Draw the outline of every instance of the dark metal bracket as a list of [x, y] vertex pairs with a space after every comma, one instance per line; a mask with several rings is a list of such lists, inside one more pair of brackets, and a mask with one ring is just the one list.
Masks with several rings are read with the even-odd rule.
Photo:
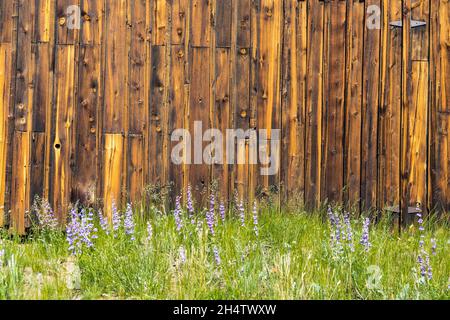
[[[411, 28], [415, 28], [419, 27], [426, 26], [427, 23], [424, 21], [415, 20], [411, 20]], [[396, 21], [390, 22], [390, 26], [398, 28], [402, 28], [403, 27], [403, 23], [400, 19], [399, 21]]]

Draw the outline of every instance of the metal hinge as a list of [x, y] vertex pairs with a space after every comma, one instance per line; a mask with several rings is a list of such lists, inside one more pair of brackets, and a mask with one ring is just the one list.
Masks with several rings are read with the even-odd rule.
[[[424, 21], [415, 20], [411, 20], [411, 28], [415, 28], [423, 26], [426, 26], [427, 23]], [[390, 26], [398, 28], [402, 28], [403, 27], [402, 20], [398, 20], [400, 21], [396, 21], [390, 22]]]

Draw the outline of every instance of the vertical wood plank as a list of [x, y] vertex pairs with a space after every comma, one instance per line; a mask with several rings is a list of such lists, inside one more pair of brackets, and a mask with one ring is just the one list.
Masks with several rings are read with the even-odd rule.
[[187, 28], [187, 21], [189, 10], [190, 0], [174, 0], [172, 4], [172, 29], [171, 40], [173, 45], [180, 45], [184, 43], [186, 38], [186, 33], [190, 31]]
[[[379, 95], [380, 61], [379, 63], [380, 53], [380, 29], [374, 28], [369, 29], [366, 26], [364, 34], [363, 97], [362, 120], [362, 128], [361, 175], [361, 189], [362, 209], [367, 210], [376, 207], [377, 195], [377, 156], [378, 134], [378, 117]], [[380, 0], [369, 0], [365, 2], [365, 12], [367, 12], [369, 6], [377, 5], [381, 9], [381, 4]], [[366, 15], [366, 23], [367, 21], [367, 13]]]
[[81, 21], [82, 25], [81, 44], [88, 45], [100, 45], [102, 42], [103, 32], [102, 28], [104, 21], [104, 14], [105, 10], [104, 6], [105, 0], [96, 1], [86, 0], [82, 0], [81, 4], [82, 8], [82, 14]]
[[131, 47], [129, 51], [129, 103], [128, 116], [129, 120], [128, 129], [130, 134], [143, 134], [148, 126], [147, 117], [148, 101], [145, 101], [145, 64], [147, 60], [146, 53], [146, 19], [145, 12], [146, 2], [141, 0], [139, 1], [130, 2], [130, 21], [129, 23], [131, 27]]
[[34, 15], [35, 15], [33, 31], [33, 42], [42, 42], [47, 43], [53, 38], [51, 34], [53, 29], [51, 24], [55, 22], [54, 10], [55, 0], [34, 0], [29, 2], [35, 12]]
[[345, 150], [344, 161], [345, 165], [344, 172], [346, 191], [344, 201], [351, 207], [355, 207], [359, 208], [361, 181], [361, 125], [362, 104], [363, 58], [363, 46], [365, 25], [364, 24], [364, 4], [360, 2], [352, 2], [348, 4], [347, 48], [347, 74], [346, 101]]
[[153, 9], [152, 32], [152, 44], [160, 46], [165, 44], [166, 30], [168, 21], [167, 17], [168, 13], [167, 0], [153, 0]]
[[12, 34], [13, 26], [13, 18], [12, 18], [14, 10], [14, 1], [4, 0], [0, 2], [0, 43], [10, 43], [12, 42], [12, 38], [13, 32]]
[[164, 173], [162, 172], [163, 164], [162, 156], [163, 152], [164, 135], [163, 135], [165, 123], [164, 124], [165, 93], [167, 89], [166, 84], [165, 66], [166, 66], [165, 46], [153, 46], [151, 56], [152, 61], [151, 86], [151, 91], [150, 95], [151, 99], [150, 106], [150, 128], [149, 141], [150, 145], [149, 150], [149, 160], [151, 164], [149, 172], [150, 184], [162, 186], [165, 184]]
[[115, 202], [117, 208], [121, 208], [122, 202], [122, 185], [123, 177], [122, 175], [123, 171], [124, 139], [122, 134], [104, 134], [104, 140], [103, 175], [102, 175], [104, 184], [103, 191], [104, 213], [111, 221], [112, 215], [112, 203]]
[[[174, 130], [185, 128], [185, 107], [186, 93], [184, 89], [186, 76], [185, 72], [186, 58], [187, 57], [184, 46], [180, 45], [173, 45], [171, 48], [172, 52], [171, 57], [172, 72], [170, 90], [170, 101], [171, 101], [169, 118], [171, 129], [169, 132], [171, 137]], [[186, 163], [180, 164], [176, 164], [171, 161], [170, 164], [170, 182], [173, 186], [173, 193], [180, 194], [184, 187], [184, 175]], [[171, 150], [180, 142], [178, 141], [171, 142]], [[187, 154], [182, 154], [183, 159], [186, 159]]]
[[308, 208], [315, 207], [320, 199], [321, 174], [320, 169], [320, 163], [322, 155], [322, 107], [323, 99], [322, 95], [323, 91], [323, 64], [322, 57], [324, 49], [323, 40], [323, 35], [324, 31], [323, 20], [324, 12], [323, 3], [316, 0], [309, 0], [309, 5], [308, 24], [310, 27], [308, 38], [308, 46], [310, 49], [308, 52], [308, 66], [307, 95], [306, 142], [305, 155], [306, 159], [305, 168], [305, 203]]
[[0, 43], [0, 227], [4, 225], [6, 221], [5, 210], [6, 179], [6, 173], [8, 161], [8, 136], [10, 105], [10, 87], [12, 62], [11, 51], [11, 44], [7, 43]]
[[128, 197], [132, 204], [137, 204], [141, 199], [142, 193], [144, 186], [143, 164], [144, 160], [144, 154], [142, 151], [144, 147], [143, 135], [130, 135], [128, 138], [128, 158], [127, 163], [128, 167], [127, 178], [127, 187]]
[[100, 104], [100, 67], [101, 63], [100, 58], [100, 47], [96, 45], [80, 47], [79, 68], [79, 96], [77, 101], [76, 146], [74, 157], [75, 167], [71, 193], [73, 202], [79, 201], [83, 204], [93, 204], [97, 197], [96, 190], [98, 171], [97, 161], [98, 157], [97, 152], [97, 142], [99, 133], [98, 128], [98, 116]]
[[65, 221], [66, 216], [70, 199], [74, 153], [76, 144], [75, 135], [75, 95], [76, 73], [77, 68], [75, 63], [76, 47], [72, 45], [63, 45], [56, 48], [56, 63], [58, 70], [55, 76], [55, 87], [56, 89], [54, 123], [54, 137], [53, 141], [51, 183], [50, 187], [52, 198], [52, 205], [56, 215], [61, 222]]
[[[80, 33], [80, 29], [72, 27], [71, 25], [75, 20], [81, 18], [76, 16], [77, 12], [69, 9], [69, 7], [74, 6], [78, 6], [79, 9], [81, 9], [80, 4], [80, 0], [56, 0], [57, 4], [56, 9], [57, 39], [56, 37], [57, 44], [73, 45], [79, 42]], [[81, 19], [80, 22], [81, 25]]]
[[191, 37], [191, 42], [193, 47], [209, 47], [211, 39], [210, 30], [211, 26], [210, 21], [210, 15], [211, 7], [210, 9], [211, 1], [209, 0], [191, 0], [192, 10], [192, 29], [190, 30], [192, 34]]
[[430, 2], [430, 11], [431, 15], [430, 28], [430, 81], [429, 85], [430, 95], [430, 119], [431, 119], [429, 136], [430, 138], [430, 181], [429, 200], [431, 208], [443, 211], [450, 210], [450, 140], [449, 136], [450, 128], [450, 79], [449, 75], [450, 53], [450, 12], [448, 1], [444, 0]]
[[[45, 148], [46, 138], [44, 132], [33, 132], [31, 135], [31, 146], [30, 169], [30, 206], [33, 202], [37, 195], [41, 198], [44, 196], [43, 183], [44, 185]], [[26, 218], [26, 227], [29, 227], [30, 220]]]
[[346, 32], [346, 6], [345, 2], [339, 1], [334, 1], [329, 4], [330, 15], [328, 43], [324, 44], [329, 47], [327, 51], [328, 57], [328, 79], [325, 83], [324, 93], [327, 101], [326, 120], [326, 150], [324, 150], [326, 162], [325, 177], [323, 185], [327, 199], [332, 202], [341, 203], [343, 199], [342, 193], [344, 186], [343, 178], [344, 158], [343, 146], [344, 132], [344, 119], [345, 87], [344, 89], [345, 75]]
[[[229, 128], [231, 105], [230, 104], [230, 77], [231, 73], [229, 61], [230, 61], [230, 50], [228, 49], [221, 48], [216, 50], [216, 76], [215, 80], [216, 84], [216, 91], [214, 109], [214, 118], [213, 127], [219, 129], [224, 136]], [[228, 196], [229, 176], [229, 166], [226, 160], [226, 154], [222, 154], [222, 163], [215, 163], [213, 169], [213, 177], [218, 183], [220, 195], [224, 201], [228, 201], [229, 195]], [[222, 150], [226, 150], [226, 139], [224, 139], [222, 145]]]
[[25, 234], [25, 218], [30, 209], [30, 132], [23, 132], [17, 131], [14, 133], [13, 154], [13, 160], [12, 164], [13, 170], [12, 179], [11, 202], [11, 226], [13, 230], [19, 234]]
[[[280, 92], [281, 82], [281, 45], [282, 31], [283, 5], [282, 1], [266, 0], [261, 0], [260, 25], [260, 30], [258, 30], [258, 36], [260, 48], [258, 76], [258, 98], [257, 125], [258, 129], [266, 129], [269, 143], [272, 136], [272, 129], [281, 129], [281, 96]], [[259, 176], [260, 185], [262, 188], [262, 194], [268, 194], [273, 188], [276, 192], [279, 187], [280, 177], [278, 172], [276, 175], [268, 176]], [[280, 161], [279, 156], [275, 155], [275, 161]], [[269, 154], [277, 151], [268, 149]]]
[[409, 177], [411, 170], [411, 165], [408, 161], [411, 157], [412, 152], [411, 145], [411, 140], [408, 138], [410, 130], [409, 126], [410, 124], [409, 119], [412, 109], [412, 71], [411, 48], [411, 35], [410, 31], [411, 23], [411, 0], [402, 0], [402, 23], [403, 27], [402, 32], [402, 99], [401, 126], [401, 162], [400, 166], [401, 184], [401, 196], [400, 200], [401, 216], [401, 221], [404, 226], [410, 222], [410, 217], [408, 213], [408, 207], [412, 200], [411, 197], [411, 185], [409, 182]]
[[127, 30], [127, 0], [106, 0], [106, 7], [107, 16], [106, 23], [107, 36], [105, 41], [106, 51], [105, 61], [106, 65], [105, 80], [104, 114], [103, 117], [103, 130], [107, 133], [120, 133], [124, 132], [125, 126], [125, 118], [127, 114], [128, 105], [127, 101], [128, 65]]
[[400, 148], [401, 88], [402, 62], [401, 58], [402, 32], [401, 28], [393, 28], [388, 25], [388, 21], [396, 21], [401, 20], [402, 14], [401, 7], [401, 0], [393, 0], [384, 3], [386, 21], [383, 26], [383, 53], [385, 61], [381, 62], [384, 66], [381, 81], [381, 99], [380, 119], [379, 168], [379, 207], [396, 205], [399, 203], [400, 185]]
[[283, 132], [282, 155], [282, 179], [283, 195], [285, 202], [291, 199], [302, 200], [304, 191], [304, 169], [305, 109], [306, 103], [305, 99], [306, 89], [306, 34], [307, 30], [306, 19], [306, 4], [301, 2], [285, 0], [284, 4], [285, 8], [285, 13], [283, 54], [282, 125]]
[[[189, 106], [189, 131], [192, 137], [193, 145], [192, 164], [189, 171], [189, 180], [194, 193], [195, 192], [198, 204], [206, 204], [206, 200], [210, 177], [210, 166], [204, 163], [202, 150], [206, 147], [207, 143], [202, 141], [202, 136], [204, 132], [210, 128], [210, 94], [209, 90], [210, 68], [209, 63], [204, 63], [210, 60], [210, 52], [208, 48], [192, 48], [191, 65], [190, 101]], [[195, 124], [202, 128], [195, 133]]]

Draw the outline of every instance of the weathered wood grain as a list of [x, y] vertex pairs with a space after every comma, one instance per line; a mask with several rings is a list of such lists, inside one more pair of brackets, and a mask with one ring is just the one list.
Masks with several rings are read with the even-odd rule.
[[10, 109], [10, 88], [12, 60], [11, 53], [11, 43], [0, 43], [0, 226], [3, 226], [6, 220], [5, 211], [6, 178], [6, 171], [8, 160], [8, 154], [9, 150], [8, 145], [8, 130]]
[[[34, 196], [41, 195], [48, 199], [63, 223], [70, 204], [79, 200], [86, 205], [102, 205], [109, 217], [113, 199], [120, 208], [126, 201], [139, 202], [142, 189], [149, 185], [172, 188], [171, 200], [192, 184], [198, 208], [204, 206], [209, 193], [216, 185], [224, 201], [230, 200], [236, 191], [242, 199], [251, 202], [256, 197], [275, 195], [273, 201], [294, 199], [302, 201], [311, 209], [326, 200], [347, 205], [359, 211], [400, 204], [402, 208], [419, 203], [424, 211], [450, 209], [450, 139], [449, 0], [368, 0], [364, 1], [274, 0], [247, 0], [233, 1], [211, 0], [18, 0], [0, 2], [0, 225], [11, 225], [22, 234], [27, 226], [27, 214]], [[210, 143], [200, 136], [209, 128], [219, 128], [225, 136], [227, 129], [267, 129], [268, 136], [259, 141], [259, 146], [271, 145], [274, 130], [281, 129], [281, 150], [264, 149], [258, 156], [274, 155], [281, 169], [272, 176], [261, 176], [261, 157], [255, 162], [250, 137], [234, 142], [236, 161], [229, 165], [224, 151], [224, 164], [204, 163], [203, 152]], [[170, 156], [177, 141], [170, 141], [175, 129], [187, 128], [192, 136], [192, 165], [172, 163]], [[81, 13], [80, 29], [68, 28], [74, 17], [67, 10], [70, 5], [78, 5]], [[380, 28], [368, 28], [372, 18], [369, 8], [374, 5], [380, 8]], [[410, 18], [427, 22], [426, 26], [410, 29]], [[202, 123], [202, 132], [194, 136], [194, 121]], [[403, 28], [393, 28], [389, 22], [403, 20]]]
[[347, 203], [349, 207], [355, 207], [359, 210], [361, 195], [361, 143], [361, 134], [362, 124], [361, 120], [362, 114], [362, 90], [363, 50], [364, 16], [364, 4], [360, 2], [352, 2], [347, 5], [348, 10], [347, 15], [347, 34], [346, 87], [346, 104], [345, 108], [346, 116], [345, 130], [344, 173], [345, 195], [344, 199]]

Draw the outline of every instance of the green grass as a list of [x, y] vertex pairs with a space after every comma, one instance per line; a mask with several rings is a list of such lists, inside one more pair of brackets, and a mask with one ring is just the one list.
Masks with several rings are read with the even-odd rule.
[[[301, 212], [279, 213], [270, 209], [263, 209], [259, 218], [259, 236], [254, 235], [252, 216], [246, 216], [246, 227], [241, 227], [238, 217], [227, 217], [226, 223], [218, 222], [215, 236], [211, 236], [205, 221], [200, 228], [193, 226], [185, 216], [182, 232], [178, 234], [173, 215], [163, 215], [151, 209], [148, 215], [153, 228], [153, 237], [147, 242], [146, 220], [136, 216], [136, 241], [131, 241], [122, 229], [117, 238], [99, 231], [94, 247], [90, 249], [84, 248], [82, 254], [76, 257], [70, 256], [65, 236], [62, 232], [35, 232], [26, 239], [12, 238], [4, 232], [1, 237], [0, 249], [5, 250], [0, 271], [0, 299], [449, 299], [449, 278], [450, 274], [449, 251], [450, 232], [447, 223], [426, 221], [425, 240], [427, 250], [431, 252], [430, 238], [435, 238], [437, 242], [436, 255], [430, 255], [433, 272], [433, 280], [421, 281], [417, 267], [419, 232], [416, 227], [409, 228], [399, 236], [386, 220], [371, 226], [370, 233], [371, 248], [367, 253], [359, 243], [363, 221], [356, 218], [353, 222], [355, 251], [351, 252], [346, 245], [341, 255], [335, 255], [330, 242], [330, 227], [323, 214]], [[214, 246], [219, 249], [221, 264], [217, 265], [213, 251]], [[183, 264], [180, 260], [180, 246], [185, 248], [186, 260]], [[70, 277], [75, 278], [80, 274], [80, 286], [74, 285]], [[199, 214], [198, 220], [204, 221], [203, 215]]]

